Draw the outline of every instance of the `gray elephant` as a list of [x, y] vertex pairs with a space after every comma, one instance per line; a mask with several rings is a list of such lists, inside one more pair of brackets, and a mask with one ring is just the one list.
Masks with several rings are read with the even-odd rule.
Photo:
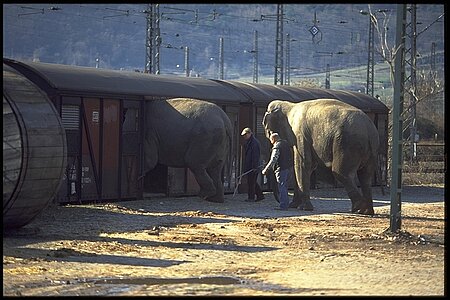
[[224, 202], [223, 169], [230, 151], [231, 151], [232, 131], [231, 121], [223, 110], [215, 104], [197, 99], [179, 98], [166, 100], [148, 101], [146, 105], [146, 121], [144, 147], [145, 163], [145, 169], [148, 173], [158, 163], [171, 167], [188, 167], [193, 173], [200, 187], [199, 196], [210, 202]]
[[[263, 122], [268, 137], [272, 132], [277, 132], [293, 146], [294, 156], [294, 167], [296, 182], [294, 197], [290, 207], [298, 207], [305, 210], [314, 210], [310, 200], [310, 177], [313, 170], [320, 164], [330, 168], [335, 178], [343, 184], [352, 202], [352, 212], [374, 215], [371, 186], [374, 173], [376, 169], [379, 140], [378, 132], [373, 122], [363, 111], [343, 102], [333, 99], [317, 99], [297, 103], [275, 100], [269, 103]], [[359, 181], [362, 193], [358, 189], [356, 182], [356, 175]]]

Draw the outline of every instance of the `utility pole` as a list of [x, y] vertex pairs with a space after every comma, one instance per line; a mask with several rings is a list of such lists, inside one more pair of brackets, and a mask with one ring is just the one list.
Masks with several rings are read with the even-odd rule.
[[409, 94], [409, 99], [410, 117], [409, 121], [410, 139], [409, 137], [410, 145], [410, 161], [413, 162], [416, 160], [417, 153], [416, 149], [418, 140], [416, 137], [417, 133], [416, 126], [416, 111], [417, 93], [416, 62], [417, 52], [416, 47], [417, 35], [416, 8], [416, 4], [411, 4], [407, 10], [410, 15], [410, 21], [406, 24], [406, 28], [409, 28], [406, 33], [407, 37], [410, 42], [410, 47], [404, 51], [406, 55], [405, 61], [408, 65], [410, 69], [410, 75], [405, 80], [405, 86], [407, 87]]
[[146, 32], [146, 54], [145, 67], [144, 72], [147, 73], [153, 73], [152, 67], [153, 57], [153, 5], [148, 3], [146, 11], [145, 9], [144, 11], [146, 14], [147, 25]]
[[[406, 78], [404, 83], [408, 90], [410, 102], [409, 103], [410, 116], [408, 121], [410, 134], [409, 138], [410, 148], [410, 161], [412, 162], [416, 161], [417, 155], [417, 145], [418, 139], [416, 117], [416, 106], [418, 98], [417, 80], [416, 76], [417, 70], [417, 50], [416, 45], [418, 36], [427, 30], [444, 16], [444, 13], [419, 32], [417, 32], [416, 4], [410, 4], [407, 11], [410, 15], [409, 22], [405, 27], [410, 29], [405, 31], [410, 43], [410, 48], [406, 49], [404, 53], [409, 54], [405, 59], [405, 63], [408, 64], [410, 71], [410, 76]], [[406, 131], [409, 128], [405, 128]]]
[[373, 96], [374, 84], [374, 23], [375, 15], [372, 15], [370, 11], [366, 11], [362, 10], [359, 12], [363, 15], [368, 15], [369, 17], [369, 21], [368, 44], [368, 49], [367, 72], [366, 94]]
[[369, 31], [368, 54], [367, 75], [367, 86], [366, 93], [372, 96], [373, 96], [374, 90], [374, 21], [373, 18], [375, 17], [369, 14]]
[[278, 84], [283, 85], [283, 21], [284, 23], [283, 16], [284, 16], [283, 11], [283, 4], [277, 4], [277, 22], [276, 31], [275, 64], [275, 71], [274, 84], [276, 85]]
[[430, 64], [430, 76], [434, 81], [436, 74], [436, 52], [435, 52], [436, 47], [436, 43], [434, 42], [432, 42], [431, 47]]
[[189, 77], [190, 72], [189, 61], [189, 47], [186, 46], [185, 49], [185, 68], [184, 66], [185, 72], [185, 76], [188, 77]]
[[396, 54], [394, 63], [395, 67], [394, 76], [394, 89], [393, 110], [392, 114], [393, 118], [392, 150], [391, 179], [391, 190], [390, 195], [391, 199], [390, 214], [390, 228], [391, 232], [397, 232], [401, 227], [401, 211], [402, 171], [402, 134], [403, 122], [402, 118], [404, 94], [404, 85], [405, 63], [404, 59], [405, 43], [406, 4], [397, 4], [396, 38], [396, 49], [398, 49]]
[[159, 4], [154, 4], [155, 6], [155, 42], [154, 40], [155, 48], [155, 52], [154, 56], [155, 60], [154, 67], [154, 74], [160, 74], [160, 48], [161, 40], [160, 31], [160, 27], [159, 25], [160, 21]]
[[148, 4], [146, 10], [143, 12], [146, 13], [147, 26], [146, 31], [146, 58], [144, 72], [152, 74], [160, 74], [160, 45], [161, 41], [159, 23], [160, 18], [159, 11], [159, 4]]
[[[326, 64], [326, 70], [325, 85], [325, 89], [330, 89], [330, 84], [331, 80], [330, 79], [331, 75], [330, 68], [330, 63]], [[343, 54], [346, 52], [339, 51], [334, 53], [332, 52], [326, 52], [316, 51], [317, 54], [319, 54], [319, 55], [315, 55], [312, 57], [329, 56], [330, 56], [330, 62], [332, 62], [333, 53], [334, 54]]]
[[286, 53], [285, 70], [285, 85], [290, 85], [290, 34], [288, 34], [290, 33], [286, 34]]
[[219, 40], [219, 79], [223, 80], [224, 78], [224, 51], [223, 46], [224, 48], [223, 41], [223, 37], [220, 37]]
[[369, 22], [368, 45], [368, 49], [367, 72], [367, 78], [366, 93], [373, 96], [374, 92], [374, 67], [375, 61], [374, 56], [375, 52], [374, 41], [375, 25], [374, 25], [377, 21], [376, 17], [376, 13], [384, 13], [389, 10], [384, 9], [380, 9], [373, 13], [362, 10], [359, 12], [363, 15], [369, 15]]
[[254, 32], [254, 36], [253, 59], [253, 83], [258, 83], [258, 31], [255, 30]]
[[325, 85], [325, 89], [330, 89], [330, 64], [327, 64], [326, 67], [326, 74]]

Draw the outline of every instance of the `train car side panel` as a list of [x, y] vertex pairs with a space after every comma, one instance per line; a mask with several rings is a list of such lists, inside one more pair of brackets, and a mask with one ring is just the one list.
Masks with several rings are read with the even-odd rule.
[[120, 100], [103, 99], [102, 122], [102, 138], [103, 136], [102, 145], [103, 152], [102, 163], [102, 199], [116, 199], [120, 198], [119, 191], [119, 147], [119, 143], [120, 137], [119, 133], [120, 127]]

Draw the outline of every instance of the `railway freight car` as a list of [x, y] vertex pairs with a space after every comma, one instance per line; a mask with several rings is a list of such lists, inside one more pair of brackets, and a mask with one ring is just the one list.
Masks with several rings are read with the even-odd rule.
[[[62, 122], [67, 142], [67, 162], [64, 169], [62, 183], [55, 196], [57, 203], [67, 203], [96, 202], [127, 199], [139, 199], [147, 192], [161, 192], [169, 196], [196, 194], [198, 186], [192, 173], [187, 168], [175, 168], [159, 165], [152, 171], [144, 174], [143, 142], [145, 118], [144, 107], [145, 101], [155, 101], [177, 97], [187, 97], [205, 100], [219, 105], [228, 115], [233, 125], [233, 135], [232, 156], [227, 163], [224, 181], [226, 192], [233, 192], [237, 184], [236, 179], [239, 174], [242, 160], [242, 140], [239, 133], [243, 127], [251, 127], [262, 144], [262, 159], [268, 160], [270, 152], [270, 144], [265, 137], [261, 122], [267, 106], [271, 100], [278, 99], [296, 102], [319, 98], [334, 98], [360, 108], [370, 116], [378, 129], [381, 143], [380, 158], [380, 174], [386, 174], [388, 108], [376, 98], [361, 93], [324, 89], [301, 88], [263, 84], [253, 84], [234, 81], [155, 75], [142, 73], [43, 63], [20, 61], [4, 58], [3, 63], [37, 86], [54, 106]], [[240, 192], [246, 191], [245, 179], [239, 187]], [[384, 183], [384, 176], [375, 183]], [[271, 181], [263, 188], [270, 189]]]

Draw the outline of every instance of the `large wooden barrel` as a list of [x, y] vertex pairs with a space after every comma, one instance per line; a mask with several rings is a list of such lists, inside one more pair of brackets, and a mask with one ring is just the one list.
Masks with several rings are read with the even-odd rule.
[[3, 224], [4, 228], [16, 228], [24, 226], [33, 220], [49, 203], [57, 193], [66, 167], [66, 138], [64, 128], [56, 110], [47, 95], [33, 83], [7, 65], [3, 64]]

